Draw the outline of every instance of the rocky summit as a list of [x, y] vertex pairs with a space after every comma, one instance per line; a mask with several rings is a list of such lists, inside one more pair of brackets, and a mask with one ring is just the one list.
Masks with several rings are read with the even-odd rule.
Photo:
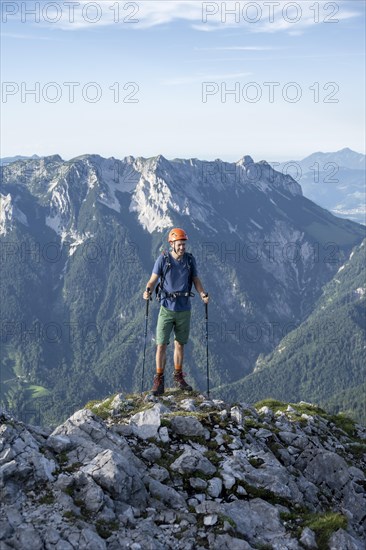
[[331, 416], [309, 403], [290, 404], [269, 400], [250, 406], [244, 403], [230, 404], [195, 393], [189, 395], [170, 389], [159, 399], [146, 395], [117, 395], [100, 402], [91, 402], [52, 431], [23, 424], [5, 411], [0, 411], [0, 486], [1, 492], [0, 549], [113, 550], [129, 548], [133, 550], [199, 549], [242, 550], [258, 549], [291, 550], [304, 549], [363, 550], [365, 541], [366, 481], [363, 471], [366, 461], [366, 429], [342, 416]]

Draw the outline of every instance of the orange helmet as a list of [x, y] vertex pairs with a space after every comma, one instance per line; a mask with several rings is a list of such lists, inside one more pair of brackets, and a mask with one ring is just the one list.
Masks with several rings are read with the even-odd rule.
[[174, 228], [169, 232], [168, 241], [169, 242], [173, 242], [181, 240], [188, 240], [188, 238], [186, 232], [182, 229], [178, 228]]

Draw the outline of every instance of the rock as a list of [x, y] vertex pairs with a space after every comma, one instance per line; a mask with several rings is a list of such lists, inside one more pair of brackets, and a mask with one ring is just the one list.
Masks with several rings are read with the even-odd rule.
[[218, 519], [218, 518], [217, 514], [214, 514], [210, 515], [204, 516], [203, 523], [204, 521], [204, 525], [209, 526], [215, 525], [217, 523]]
[[189, 482], [192, 488], [200, 490], [205, 489], [206, 489], [208, 484], [207, 483], [206, 481], [200, 478], [189, 478]]
[[110, 408], [114, 413], [118, 413], [121, 409], [124, 403], [125, 403], [125, 398], [124, 400], [123, 394], [120, 393], [116, 395], [113, 400], [110, 404]]
[[124, 502], [129, 503], [135, 506], [145, 506], [147, 498], [145, 486], [141, 480], [141, 474], [123, 455], [109, 450], [105, 450], [100, 453], [92, 460], [90, 464], [80, 470], [89, 475], [104, 489], [113, 497]]
[[205, 430], [201, 423], [195, 417], [191, 416], [176, 416], [172, 418], [171, 425], [172, 430], [176, 433], [181, 435], [192, 436], [199, 436], [203, 437], [205, 434]]
[[146, 449], [144, 450], [141, 456], [146, 460], [153, 463], [160, 459], [161, 457], [161, 452], [159, 448], [155, 445], [151, 445]]
[[210, 548], [213, 550], [252, 550], [255, 548], [244, 540], [233, 537], [227, 534], [221, 534], [216, 536], [214, 540], [210, 544]]
[[165, 468], [157, 465], [153, 465], [150, 469], [149, 471], [149, 475], [155, 479], [161, 482], [162, 482], [170, 478], [170, 476], [169, 471]]
[[214, 498], [215, 498], [219, 497], [222, 491], [222, 482], [221, 478], [217, 477], [213, 477], [215, 478], [210, 479], [208, 483], [208, 487], [207, 491], [210, 496]]
[[42, 540], [40, 536], [33, 526], [27, 525], [20, 525], [17, 530], [16, 535], [16, 539], [19, 545], [18, 548], [30, 548], [33, 550], [43, 550], [43, 545]]
[[222, 505], [224, 512], [235, 524], [237, 531], [247, 539], [250, 543], [263, 544], [273, 543], [275, 539], [285, 536], [285, 530], [281, 523], [278, 509], [272, 505], [259, 498], [256, 498], [250, 501], [242, 501], [238, 500], [231, 503]]
[[231, 408], [230, 413], [231, 417], [238, 425], [242, 425], [243, 421], [243, 412], [241, 408], [237, 406], [235, 406]]
[[164, 426], [159, 429], [159, 436], [160, 440], [164, 443], [169, 443], [170, 441], [170, 439], [167, 427]]
[[340, 529], [331, 535], [329, 542], [329, 550], [364, 550], [365, 546], [364, 545], [365, 538], [364, 541], [358, 540], [342, 529]]
[[151, 438], [156, 437], [161, 423], [161, 416], [160, 409], [159, 405], [156, 405], [150, 409], [140, 412], [134, 415], [130, 419], [130, 423], [134, 434], [143, 439], [147, 439]]
[[165, 485], [156, 480], [151, 480], [149, 484], [149, 493], [154, 497], [163, 502], [168, 506], [173, 508], [177, 510], [186, 511], [186, 503], [183, 497], [176, 491], [171, 487]]
[[216, 467], [205, 457], [197, 450], [187, 450], [178, 458], [171, 464], [171, 468], [173, 471], [177, 471], [181, 473], [181, 474], [188, 473], [200, 472], [206, 475], [213, 475], [216, 471]]
[[197, 410], [194, 399], [185, 399], [180, 402], [180, 407], [184, 410], [191, 412], [193, 412]]
[[50, 435], [48, 438], [46, 443], [48, 447], [58, 453], [69, 450], [72, 446], [72, 444], [70, 438], [66, 436], [58, 435]]
[[350, 478], [347, 464], [342, 457], [333, 452], [318, 452], [307, 465], [304, 471], [304, 475], [317, 486], [325, 485], [332, 490], [338, 490], [346, 485]]
[[316, 549], [318, 548], [314, 531], [307, 527], [305, 527], [302, 532], [301, 534], [300, 541], [306, 548], [312, 549]]

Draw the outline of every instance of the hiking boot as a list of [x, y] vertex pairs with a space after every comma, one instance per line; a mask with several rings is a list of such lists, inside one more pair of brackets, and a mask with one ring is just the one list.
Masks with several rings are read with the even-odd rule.
[[156, 396], [164, 394], [164, 375], [162, 374], [156, 374], [154, 378], [152, 392], [153, 395]]
[[174, 382], [176, 387], [182, 390], [188, 391], [192, 391], [192, 387], [186, 383], [185, 379], [184, 381], [184, 376], [182, 371], [176, 371], [174, 375]]

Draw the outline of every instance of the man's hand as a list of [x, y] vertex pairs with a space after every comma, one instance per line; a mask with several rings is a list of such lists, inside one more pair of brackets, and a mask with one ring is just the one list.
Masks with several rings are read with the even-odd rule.
[[201, 298], [204, 303], [207, 304], [209, 301], [209, 297], [208, 293], [204, 292], [201, 292], [200, 295]]
[[152, 299], [151, 296], [151, 292], [150, 288], [148, 288], [144, 291], [143, 295], [143, 299], [147, 300]]

